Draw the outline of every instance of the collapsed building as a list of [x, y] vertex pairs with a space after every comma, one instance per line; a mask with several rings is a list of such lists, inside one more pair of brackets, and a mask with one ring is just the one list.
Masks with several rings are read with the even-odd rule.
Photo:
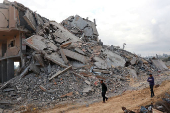
[[7, 81], [14, 77], [14, 62], [20, 62], [20, 65], [21, 67], [25, 65], [24, 62], [24, 55], [26, 52], [26, 46], [24, 42], [25, 39], [33, 33], [37, 32], [39, 26], [44, 24], [44, 23], [48, 21], [48, 19], [42, 17], [38, 14], [32, 11], [28, 8], [19, 3], [15, 2], [12, 3], [6, 0], [4, 0], [4, 1], [3, 5], [1, 2], [0, 7], [0, 21], [1, 19], [0, 26], [0, 58], [1, 56], [0, 63], [0, 82], [2, 82], [2, 83]]
[[81, 16], [77, 15], [75, 16], [71, 16], [61, 22], [62, 25], [72, 33], [83, 40], [83, 41], [87, 42], [94, 41], [99, 41], [98, 38], [99, 35], [97, 30], [96, 27], [96, 25], [97, 27], [96, 22], [94, 18], [94, 22], [93, 22], [87, 19], [89, 18], [86, 18], [86, 19], [79, 17]]
[[[140, 73], [145, 74], [159, 71], [158, 67], [160, 66], [160, 70], [164, 70], [166, 66], [157, 62], [158, 66], [153, 64], [152, 60], [146, 60], [132, 53], [112, 45], [111, 46], [103, 45], [101, 40], [97, 39], [99, 35], [97, 31], [95, 19], [94, 22], [87, 19], [84, 19], [77, 15], [68, 18], [60, 23], [49, 20], [32, 11], [28, 8], [17, 2], [10, 2], [5, 0], [3, 4], [0, 4], [1, 17], [0, 17], [3, 22], [0, 25], [0, 34], [1, 42], [0, 49], [1, 53], [0, 72], [0, 82], [4, 83], [0, 86], [0, 107], [4, 104], [28, 103], [33, 101], [40, 102], [39, 104], [44, 104], [56, 101], [57, 102], [68, 100], [74, 98], [81, 98], [90, 95], [95, 97], [100, 96], [99, 83], [97, 82], [101, 79], [105, 80], [109, 88], [109, 93], [117, 93], [119, 94], [127, 89], [128, 85], [128, 77], [137, 78]], [[17, 71], [14, 77], [14, 61], [20, 61], [20, 67]]]

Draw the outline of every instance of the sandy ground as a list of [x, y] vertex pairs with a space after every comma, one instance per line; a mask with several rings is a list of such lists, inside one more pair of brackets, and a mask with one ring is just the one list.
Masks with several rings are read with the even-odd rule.
[[88, 106], [87, 105], [85, 106], [84, 104], [84, 106], [76, 104], [63, 105], [59, 105], [57, 106], [53, 109], [44, 111], [43, 113], [123, 113], [121, 109], [122, 106], [124, 106], [128, 109], [133, 110], [140, 108], [140, 106], [145, 105], [151, 104], [151, 102], [155, 103], [156, 101], [161, 100], [161, 99], [166, 92], [170, 93], [170, 80], [166, 81], [164, 81], [159, 87], [154, 89], [155, 93], [156, 96], [154, 98], [150, 98], [150, 89], [148, 88], [150, 87], [135, 91], [127, 91], [121, 95], [109, 98], [109, 99], [106, 103], [102, 103], [102, 102], [92, 104]]

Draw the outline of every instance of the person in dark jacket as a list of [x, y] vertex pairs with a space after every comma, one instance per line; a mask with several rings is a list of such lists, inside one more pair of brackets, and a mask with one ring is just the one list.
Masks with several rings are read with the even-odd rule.
[[150, 75], [149, 73], [150, 77], [146, 80], [149, 82], [151, 94], [151, 99], [154, 95], [155, 97], [153, 89], [154, 85], [154, 79], [151, 73]]
[[102, 90], [103, 103], [105, 103], [105, 99], [107, 102], [108, 99], [105, 95], [107, 90], [107, 86], [106, 86], [104, 82], [103, 84], [103, 80], [101, 80]]

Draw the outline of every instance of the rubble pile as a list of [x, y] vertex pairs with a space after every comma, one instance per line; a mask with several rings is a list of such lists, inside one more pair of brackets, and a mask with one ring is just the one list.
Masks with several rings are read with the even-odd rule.
[[[46, 18], [41, 16], [37, 13], [32, 11], [32, 10], [27, 7], [26, 7], [22, 4], [19, 3], [15, 1], [16, 2], [11, 2], [7, 0], [4, 0], [3, 4], [0, 4], [0, 7], [8, 8], [9, 6], [10, 10], [12, 9], [16, 14], [16, 20], [15, 18], [17, 25], [17, 29], [19, 29], [23, 31], [26, 31], [31, 32], [27, 34], [39, 32], [40, 28], [44, 23], [48, 22], [50, 21]], [[9, 27], [9, 26], [10, 25], [6, 26]], [[14, 7], [16, 8], [13, 8]]]
[[[71, 16], [61, 22], [61, 23], [64, 27], [65, 28], [67, 29], [76, 36], [80, 38], [84, 41], [87, 42], [98, 41], [98, 37], [99, 35], [97, 30], [96, 27], [96, 25], [97, 27], [96, 22], [94, 18], [94, 22], [93, 22], [89, 20], [88, 19], [88, 18], [85, 19], [80, 17], [79, 15], [74, 15], [76, 16]], [[100, 44], [102, 44], [101, 40], [100, 39]]]
[[[159, 70], [153, 63], [152, 60], [146, 60], [136, 55], [112, 45], [113, 46], [107, 46], [102, 44], [98, 39], [98, 33], [96, 28], [96, 24], [86, 19], [82, 19], [79, 15], [72, 16], [65, 20], [60, 24], [56, 22], [52, 21], [47, 21], [39, 25], [35, 24], [35, 30], [33, 34], [29, 37], [25, 39], [25, 43], [27, 46], [25, 57], [22, 58], [25, 60], [25, 65], [18, 70], [16, 77], [3, 84], [0, 89], [0, 107], [6, 104], [16, 104], [20, 105], [27, 104], [34, 102], [37, 102], [37, 105], [46, 105], [46, 103], [66, 101], [67, 100], [77, 99], [88, 96], [97, 97], [101, 96], [100, 91], [101, 87], [99, 81], [101, 78], [105, 81], [108, 87], [110, 93], [119, 93], [124, 92], [127, 88], [129, 83], [128, 78], [131, 74], [131, 77], [136, 78], [142, 73], [146, 73], [155, 72]], [[29, 16], [31, 21], [33, 16]]]

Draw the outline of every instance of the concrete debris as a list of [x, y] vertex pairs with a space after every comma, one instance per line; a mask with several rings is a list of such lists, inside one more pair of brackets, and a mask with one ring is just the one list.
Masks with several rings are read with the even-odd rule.
[[136, 64], [137, 58], [135, 57], [134, 56], [130, 62], [132, 65]]
[[64, 72], [70, 69], [71, 68], [73, 67], [71, 66], [70, 66], [65, 69], [61, 71], [60, 70], [54, 75], [50, 78], [48, 79], [50, 80], [54, 79], [53, 78], [58, 76]]
[[21, 78], [25, 76], [28, 72], [30, 68], [30, 66], [29, 66], [26, 68], [25, 69], [20, 75]]
[[76, 36], [80, 38], [82, 38], [83, 41], [89, 42], [93, 40], [96, 41], [98, 41], [98, 36], [99, 36], [98, 32], [96, 28], [96, 22], [94, 18], [94, 22], [91, 21], [87, 19], [82, 18], [78, 15], [74, 16], [71, 16], [64, 20], [63, 20], [61, 24], [72, 33]]
[[86, 63], [87, 63], [89, 59], [86, 57], [78, 53], [76, 53], [67, 49], [63, 49], [63, 51], [67, 57], [71, 58], [75, 60], [77, 60], [85, 64]]
[[[99, 35], [96, 26], [96, 21], [92, 21], [82, 18], [78, 15], [69, 17], [60, 24], [49, 20], [32, 11], [28, 8], [21, 4], [16, 2], [10, 2], [6, 0], [0, 5], [0, 9], [5, 8], [3, 12], [7, 16], [9, 11], [10, 13], [9, 23], [5, 20], [1, 21], [2, 17], [0, 17], [0, 28], [2, 35], [10, 34], [17, 39], [15, 40], [8, 40], [9, 45], [0, 43], [1, 48], [13, 47], [7, 50], [2, 49], [0, 67], [2, 67], [0, 75], [0, 81], [2, 83], [0, 90], [0, 100], [6, 99], [11, 102], [19, 102], [15, 105], [22, 105], [25, 103], [29, 104], [36, 101], [37, 105], [43, 106], [53, 102], [58, 102], [87, 97], [92, 98], [101, 96], [99, 88], [101, 87], [99, 81], [101, 79], [105, 80], [108, 87], [108, 93], [113, 93], [120, 94], [129, 88], [129, 75], [136, 79], [149, 73], [156, 73], [160, 70], [168, 69], [161, 60], [146, 59], [119, 48], [121, 47], [110, 45], [112, 46], [104, 45], [98, 38]], [[20, 61], [19, 71], [14, 75], [14, 61]], [[15, 41], [18, 45], [14, 48]], [[17, 36], [13, 36], [13, 34], [17, 34]], [[13, 16], [15, 12], [16, 16]], [[8, 32], [5, 32], [6, 28]]]
[[30, 67], [29, 70], [29, 71], [33, 71], [34, 73], [39, 74], [40, 72], [40, 70], [35, 64], [31, 63], [29, 67]]
[[135, 70], [133, 69], [129, 69], [129, 73], [133, 78], [137, 78], [137, 74]]
[[83, 93], [86, 93], [92, 90], [92, 87], [88, 86], [90, 87], [87, 87], [83, 89]]
[[35, 54], [34, 56], [36, 60], [36, 62], [37, 60], [39, 64], [44, 67], [45, 66], [44, 61], [41, 55], [42, 54]]
[[66, 65], [67, 63], [68, 65], [68, 61], [66, 57], [65, 53], [64, 53], [62, 48], [60, 48], [60, 53]]
[[155, 60], [153, 59], [152, 61], [155, 66], [159, 69], [161, 70], [165, 70], [168, 69], [164, 62], [163, 61], [158, 59], [159, 60]]
[[26, 10], [26, 12], [24, 16], [23, 17], [30, 27], [34, 30], [36, 30], [36, 22], [32, 13], [30, 12], [28, 11], [30, 10]]

